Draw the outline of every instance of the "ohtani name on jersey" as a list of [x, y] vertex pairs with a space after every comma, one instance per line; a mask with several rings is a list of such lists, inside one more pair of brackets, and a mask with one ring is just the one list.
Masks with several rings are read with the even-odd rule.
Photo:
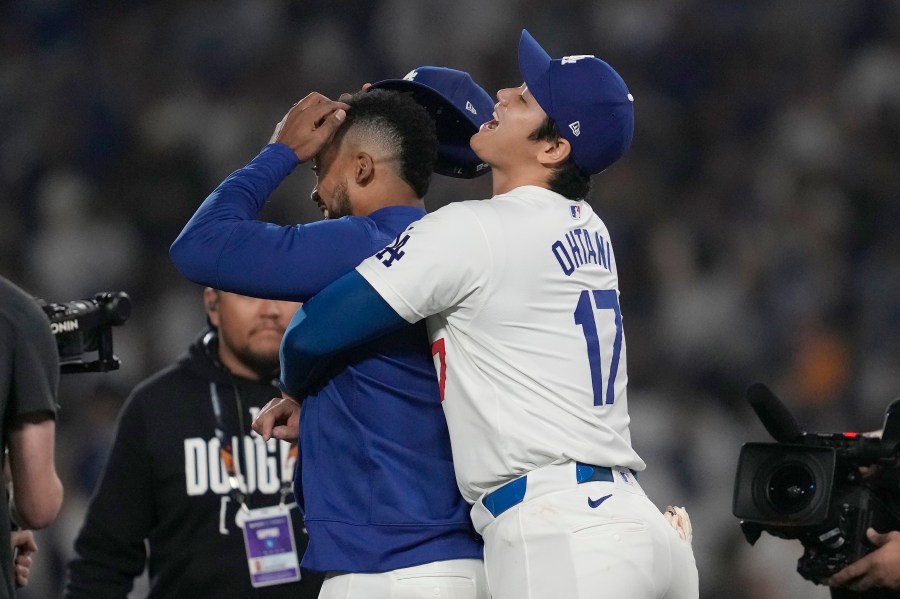
[[592, 264], [600, 266], [611, 271], [611, 247], [609, 241], [605, 239], [597, 232], [592, 232], [582, 228], [575, 228], [566, 233], [564, 238], [553, 243], [551, 249], [556, 259], [566, 276], [570, 276], [577, 268], [587, 264]]

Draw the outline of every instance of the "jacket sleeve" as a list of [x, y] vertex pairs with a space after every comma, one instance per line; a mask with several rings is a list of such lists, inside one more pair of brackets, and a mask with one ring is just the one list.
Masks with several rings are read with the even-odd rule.
[[320, 377], [330, 358], [336, 354], [384, 335], [408, 324], [373, 288], [355, 269], [339, 279], [298, 309], [282, 339], [281, 354], [282, 374], [280, 384], [283, 391], [296, 398], [304, 397], [313, 383]]
[[74, 545], [75, 555], [68, 567], [65, 594], [66, 598], [125, 598], [133, 587], [134, 579], [144, 571], [147, 556], [144, 542], [156, 522], [151, 464], [142, 412], [136, 396], [132, 396], [126, 403], [121, 413], [113, 446], [103, 473], [89, 504], [85, 519]]
[[204, 201], [170, 248], [170, 258], [185, 277], [199, 284], [248, 296], [297, 301], [304, 301], [353, 268], [372, 253], [371, 225], [366, 218], [352, 217], [321, 221], [305, 225], [283, 226], [255, 220], [271, 194], [298, 164], [296, 155], [284, 144], [269, 144], [245, 167], [231, 174]]

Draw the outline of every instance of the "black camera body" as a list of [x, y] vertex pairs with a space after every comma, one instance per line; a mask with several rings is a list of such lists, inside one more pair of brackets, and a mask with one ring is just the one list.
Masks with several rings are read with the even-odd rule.
[[[753, 545], [763, 531], [780, 538], [800, 540], [805, 550], [796, 567], [801, 576], [818, 584], [826, 584], [829, 577], [847, 565], [856, 561], [873, 549], [866, 536], [869, 526], [880, 532], [900, 529], [900, 470], [896, 466], [900, 441], [900, 400], [895, 400], [887, 409], [881, 439], [854, 433], [806, 433], [801, 430], [785, 407], [765, 386], [757, 384], [748, 388], [747, 397], [760, 419], [778, 443], [746, 443], [742, 448], [736, 475], [733, 500], [733, 513], [740, 521], [745, 538]], [[863, 467], [869, 468], [866, 477], [860, 472]]]
[[[131, 300], [125, 292], [99, 292], [91, 299], [75, 300], [64, 303], [47, 303], [42, 300], [38, 301], [49, 320], [51, 330], [56, 340], [62, 373], [103, 372], [119, 369], [121, 361], [113, 354], [113, 340], [111, 327], [124, 324], [131, 314]], [[97, 352], [97, 360], [85, 361], [82, 356], [87, 352]]]

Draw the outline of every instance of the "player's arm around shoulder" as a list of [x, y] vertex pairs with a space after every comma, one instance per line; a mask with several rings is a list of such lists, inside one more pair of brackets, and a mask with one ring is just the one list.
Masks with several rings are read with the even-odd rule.
[[283, 337], [280, 352], [281, 372], [280, 389], [292, 398], [304, 398], [311, 387], [322, 375], [330, 358], [334, 355], [387, 334], [406, 325], [406, 321], [375, 291], [357, 271], [351, 271], [330, 285], [297, 310]]

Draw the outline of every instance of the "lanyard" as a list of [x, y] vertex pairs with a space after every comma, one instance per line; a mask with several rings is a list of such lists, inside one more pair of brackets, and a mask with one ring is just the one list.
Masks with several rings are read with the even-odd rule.
[[[235, 405], [240, 429], [238, 435], [233, 435], [226, 425], [221, 402], [215, 381], [209, 383], [211, 402], [216, 421], [215, 433], [220, 445], [219, 454], [226, 471], [231, 489], [229, 495], [246, 512], [250, 510], [247, 504], [248, 487], [245, 478], [241, 472], [240, 459], [237, 449], [233, 444], [233, 439], [242, 439], [245, 431], [243, 414], [238, 389], [234, 386]], [[292, 492], [292, 476], [285, 477], [283, 466], [279, 470], [281, 479], [280, 500], [279, 505], [284, 506], [287, 498]], [[288, 455], [288, 459], [293, 458], [296, 466], [298, 454], [296, 445], [291, 445]]]

